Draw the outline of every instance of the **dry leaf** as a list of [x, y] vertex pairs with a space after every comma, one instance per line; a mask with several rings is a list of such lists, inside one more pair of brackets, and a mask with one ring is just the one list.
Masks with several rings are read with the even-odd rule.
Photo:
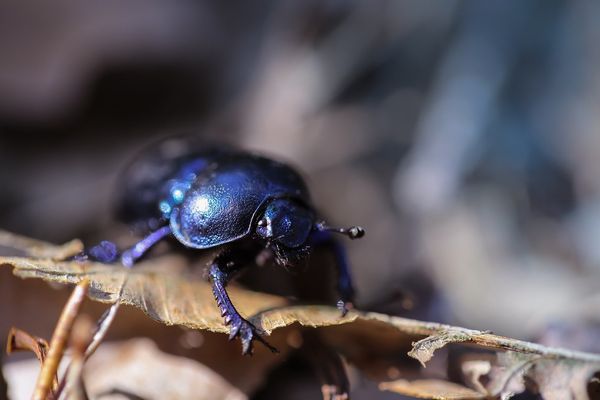
[[466, 387], [453, 383], [447, 381], [431, 379], [424, 379], [411, 381], [405, 380], [398, 380], [391, 382], [384, 382], [379, 384], [380, 389], [394, 392], [408, 396], [424, 399], [453, 400], [462, 400], [481, 399], [486, 398], [486, 396]]
[[567, 359], [559, 359], [537, 355], [523, 354], [512, 352], [506, 352], [498, 355], [498, 362], [492, 368], [490, 375], [491, 380], [487, 387], [489, 394], [496, 396], [508, 396], [524, 391], [527, 382], [534, 383], [533, 391], [539, 391], [543, 398], [549, 400], [586, 400], [594, 397], [588, 396], [588, 384], [593, 377], [600, 369], [600, 364], [580, 362]]
[[511, 396], [515, 394], [523, 392], [525, 389], [524, 375], [531, 366], [533, 361], [540, 357], [537, 355], [528, 354], [509, 351], [498, 353], [495, 361], [491, 367], [488, 376], [489, 381], [485, 388], [490, 395], [505, 396]]
[[416, 359], [425, 367], [427, 362], [432, 358], [435, 351], [450, 343], [459, 342], [464, 342], [470, 339], [470, 333], [456, 330], [451, 331], [444, 331], [438, 334], [429, 336], [413, 344], [413, 349], [407, 354]]
[[[526, 376], [534, 382], [539, 389], [540, 393], [545, 400], [562, 400], [566, 399], [579, 400], [588, 400], [588, 384], [592, 378], [600, 369], [599, 365], [576, 363], [563, 360], [559, 361], [548, 359], [541, 359], [535, 361], [531, 368], [527, 372]], [[600, 396], [596, 393], [596, 400]]]
[[487, 393], [487, 391], [480, 381], [482, 377], [487, 375], [490, 373], [492, 366], [489, 360], [467, 360], [462, 363], [461, 367], [461, 371], [467, 382], [477, 391], [481, 393]]
[[80, 240], [75, 239], [62, 245], [58, 246], [34, 239], [18, 235], [5, 231], [0, 230], [0, 254], [16, 255], [23, 255], [38, 258], [47, 258], [55, 260], [63, 260], [80, 252], [83, 250], [83, 245]]
[[195, 361], [182, 357], [178, 357], [161, 352], [152, 341], [145, 339], [132, 339], [124, 342], [104, 344], [87, 362], [84, 369], [84, 378], [87, 390], [91, 398], [113, 399], [120, 399], [124, 398], [118, 393], [127, 393], [144, 399], [213, 399], [242, 400], [247, 399], [245, 395], [207, 367]]
[[[514, 393], [524, 390], [524, 376], [533, 382], [544, 396], [552, 400], [558, 398], [587, 399], [587, 383], [600, 368], [600, 355], [554, 348], [498, 336], [487, 332], [354, 310], [342, 318], [335, 307], [298, 305], [292, 307], [284, 298], [232, 287], [230, 293], [233, 301], [244, 315], [269, 334], [275, 329], [298, 323], [304, 326], [329, 328], [319, 330], [320, 337], [333, 348], [345, 355], [351, 363], [396, 353], [406, 347], [407, 343], [414, 342], [409, 354], [424, 365], [434, 355], [435, 351], [451, 343], [465, 343], [482, 348], [500, 350], [497, 362], [489, 368], [489, 382], [485, 385], [480, 381], [486, 371], [471, 371], [466, 381], [471, 381], [476, 389], [484, 387], [491, 396]], [[90, 298], [107, 303], [117, 301], [138, 307], [151, 317], [168, 325], [178, 325], [217, 332], [227, 332], [207, 282], [190, 278], [183, 273], [185, 261], [180, 258], [167, 256], [140, 263], [132, 271], [112, 265], [51, 260], [47, 258], [23, 257], [0, 257], [0, 265], [12, 265], [14, 274], [24, 278], [40, 278], [50, 282], [77, 283], [85, 278], [90, 280]], [[382, 388], [422, 398], [446, 398], [451, 399], [482, 398], [482, 393], [447, 381], [423, 379], [413, 381], [401, 380], [382, 384]], [[45, 248], [35, 241], [38, 254], [64, 254], [69, 252], [60, 247]]]
[[[113, 343], [104, 343], [85, 365], [84, 376], [87, 391], [91, 399], [123, 399], [125, 394], [135, 395], [145, 399], [201, 399], [246, 400], [246, 396], [216, 373], [202, 364], [184, 357], [178, 357], [161, 352], [151, 340], [143, 338]], [[4, 368], [10, 387], [11, 400], [30, 399], [33, 383], [40, 367], [28, 359], [8, 364]]]

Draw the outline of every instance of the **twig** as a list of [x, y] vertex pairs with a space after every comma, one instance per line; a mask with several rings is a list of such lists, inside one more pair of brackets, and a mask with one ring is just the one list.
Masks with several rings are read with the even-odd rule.
[[[64, 388], [65, 398], [69, 399], [84, 400], [88, 398], [85, 387], [82, 375], [86, 356], [86, 349], [91, 341], [93, 336], [94, 324], [89, 317], [82, 315], [77, 318], [73, 326], [73, 331], [71, 337], [71, 346], [72, 352], [71, 363], [68, 370], [63, 378], [60, 386]], [[57, 393], [58, 398], [61, 393]]]
[[33, 352], [42, 364], [46, 358], [49, 346], [49, 345], [45, 339], [34, 336], [22, 330], [12, 326], [8, 334], [6, 349], [6, 354], [10, 354], [16, 351], [29, 351]]
[[86, 295], [89, 283], [89, 279], [83, 279], [74, 289], [60, 316], [59, 320], [52, 337], [47, 357], [43, 364], [39, 375], [36, 384], [32, 399], [37, 400], [46, 400], [52, 385], [53, 378], [56, 374], [58, 367], [64, 353], [65, 345], [67, 341], [75, 319]]
[[[49, 347], [48, 343], [45, 339], [32, 335], [27, 332], [12, 326], [9, 332], [6, 345], [6, 354], [11, 354], [17, 351], [30, 351], [34, 353], [39, 361], [41, 367], [46, 359]], [[53, 379], [53, 388], [58, 387], [58, 379], [56, 374]]]
[[[97, 349], [103, 340], [116, 315], [120, 303], [113, 303], [111, 307], [105, 311], [105, 312], [100, 318], [96, 325], [96, 327], [89, 339], [85, 344], [87, 347], [84, 353], [84, 360], [87, 360]], [[67, 367], [65, 371], [65, 375], [58, 386], [56, 392], [58, 397], [64, 390], [68, 380], [67, 377], [72, 373], [71, 370], [74, 360], [72, 360]]]
[[112, 304], [110, 308], [103, 314], [98, 322], [97, 327], [94, 333], [91, 341], [87, 347], [85, 354], [86, 359], [90, 357], [96, 350], [104, 338], [115, 317], [120, 305], [121, 304], [117, 302]]
[[[85, 343], [87, 346], [83, 354], [84, 357], [81, 366], [81, 370], [83, 367], [83, 362], [89, 358], [97, 349], [105, 337], [119, 309], [120, 305], [118, 300], [112, 304], [110, 308], [105, 311], [96, 324], [96, 328], [91, 337], [92, 338]], [[65, 376], [60, 382], [57, 389], [57, 395], [59, 396], [65, 389], [69, 376], [72, 374], [71, 368], [75, 362], [73, 361], [66, 367]], [[118, 296], [119, 300], [121, 297], [128, 277], [126, 277], [120, 289]], [[85, 392], [82, 393], [85, 397]]]

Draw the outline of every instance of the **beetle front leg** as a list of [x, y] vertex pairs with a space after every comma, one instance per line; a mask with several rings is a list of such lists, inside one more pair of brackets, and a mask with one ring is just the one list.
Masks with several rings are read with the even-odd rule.
[[337, 283], [337, 288], [340, 298], [337, 302], [337, 307], [341, 312], [344, 317], [350, 309], [353, 308], [353, 303], [355, 292], [352, 282], [351, 274], [349, 268], [345, 248], [337, 241], [333, 238], [331, 232], [324, 230], [317, 230], [312, 232], [311, 237], [311, 243], [316, 246], [322, 246], [330, 249], [333, 253], [338, 272]]
[[259, 330], [251, 323], [240, 315], [233, 304], [225, 288], [233, 272], [232, 267], [227, 266], [233, 263], [222, 257], [217, 257], [210, 267], [209, 276], [212, 283], [212, 288], [215, 298], [223, 316], [225, 324], [231, 326], [229, 339], [231, 340], [238, 336], [241, 338], [243, 348], [242, 351], [243, 355], [251, 354], [252, 348], [253, 340], [257, 339], [274, 353], [278, 352], [278, 350], [261, 337]]

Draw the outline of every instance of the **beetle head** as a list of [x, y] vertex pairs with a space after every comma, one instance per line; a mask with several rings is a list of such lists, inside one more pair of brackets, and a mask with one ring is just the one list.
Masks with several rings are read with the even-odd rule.
[[269, 243], [269, 247], [273, 250], [279, 263], [288, 264], [287, 260], [293, 255], [295, 259], [308, 251], [308, 238], [311, 232], [314, 221], [314, 213], [308, 208], [290, 199], [273, 199], [266, 207], [261, 217], [257, 222], [256, 233]]

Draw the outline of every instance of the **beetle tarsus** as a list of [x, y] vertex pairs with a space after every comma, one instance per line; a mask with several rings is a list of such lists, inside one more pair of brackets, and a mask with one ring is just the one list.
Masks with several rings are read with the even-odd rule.
[[119, 253], [116, 244], [112, 242], [108, 241], [101, 241], [99, 244], [91, 248], [88, 253], [89, 257], [95, 260], [105, 263], [111, 263], [117, 260]]
[[231, 275], [219, 267], [219, 259], [210, 266], [209, 276], [212, 283], [213, 294], [224, 318], [224, 323], [230, 326], [230, 331], [229, 340], [239, 337], [242, 343], [242, 354], [247, 355], [252, 355], [253, 339], [257, 340], [274, 353], [279, 351], [271, 345], [261, 336], [261, 332], [251, 323], [245, 319], [238, 313], [230, 299], [225, 288], [225, 287]]
[[261, 332], [259, 332], [258, 328], [248, 321], [239, 316], [232, 323], [229, 340], [233, 340], [234, 338], [239, 336], [242, 343], [242, 354], [251, 356], [253, 348], [253, 340], [257, 340], [260, 342], [272, 352], [276, 353], [280, 352], [276, 348], [271, 345], [261, 336]]
[[354, 308], [353, 303], [349, 301], [344, 301], [343, 299], [339, 299], [341, 300], [338, 300], [336, 305], [338, 309], [341, 313], [341, 317], [345, 317], [349, 311], [353, 309]]
[[119, 254], [117, 246], [113, 242], [107, 241], [101, 241], [100, 243], [92, 247], [88, 250], [83, 251], [73, 257], [73, 260], [80, 262], [84, 262], [89, 260], [104, 263], [112, 263], [118, 260]]

